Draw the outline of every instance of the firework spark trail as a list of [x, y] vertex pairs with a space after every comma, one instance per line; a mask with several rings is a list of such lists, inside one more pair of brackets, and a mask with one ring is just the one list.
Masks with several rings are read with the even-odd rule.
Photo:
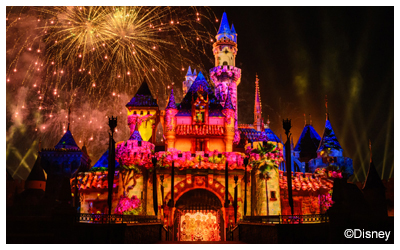
[[67, 109], [72, 106], [71, 123], [71, 130], [79, 146], [85, 143], [94, 162], [107, 147], [107, 116], [118, 115], [119, 130], [120, 140], [124, 140], [129, 132], [125, 127], [126, 117], [125, 106], [145, 78], [154, 93], [163, 99], [166, 86], [174, 82], [182, 81], [188, 65], [204, 70], [201, 62], [210, 55], [213, 34], [215, 34], [215, 16], [209, 8], [152, 7], [7, 7], [6, 27], [7, 51], [6, 65], [7, 113], [7, 149], [14, 147], [19, 150], [7, 150], [7, 167], [14, 169], [22, 162], [16, 155], [25, 155], [25, 162], [33, 165], [32, 153], [26, 156], [31, 144], [41, 136], [43, 147], [53, 147], [61, 137], [66, 128], [68, 120]]

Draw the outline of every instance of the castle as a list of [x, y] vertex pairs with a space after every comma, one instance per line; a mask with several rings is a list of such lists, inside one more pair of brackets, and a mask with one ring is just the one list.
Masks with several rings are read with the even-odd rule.
[[[324, 214], [331, 205], [332, 187], [335, 178], [347, 178], [353, 174], [352, 159], [343, 156], [343, 150], [332, 128], [327, 111], [325, 128], [321, 137], [314, 129], [310, 120], [305, 126], [296, 145], [291, 143], [291, 162], [284, 162], [285, 144], [269, 127], [269, 119], [265, 124], [263, 119], [258, 76], [255, 81], [254, 124], [238, 124], [237, 88], [241, 80], [241, 70], [235, 66], [235, 59], [238, 51], [237, 36], [234, 26], [230, 26], [224, 12], [213, 48], [216, 66], [209, 71], [211, 82], [207, 81], [202, 72], [189, 69], [182, 85], [184, 96], [180, 103], [176, 103], [173, 88], [170, 93], [168, 104], [164, 110], [160, 109], [147, 84], [143, 82], [135, 95], [126, 106], [130, 131], [130, 139], [115, 143], [116, 169], [113, 184], [112, 213], [126, 214], [155, 215], [174, 232], [174, 239], [185, 241], [200, 240], [209, 241], [226, 239], [226, 230], [245, 216], [268, 216], [291, 215], [288, 194], [288, 181], [285, 171], [290, 167], [292, 174], [293, 207], [295, 215], [313, 215]], [[29, 178], [26, 189], [42, 190], [48, 199], [56, 201], [61, 190], [64, 177], [70, 179], [71, 191], [71, 200], [80, 213], [95, 214], [107, 214], [109, 150], [92, 166], [85, 148], [79, 149], [69, 128], [55, 148], [42, 150]], [[156, 145], [156, 131], [160, 123], [163, 131], [163, 145]], [[42, 167], [47, 174], [47, 181], [44, 181]]]

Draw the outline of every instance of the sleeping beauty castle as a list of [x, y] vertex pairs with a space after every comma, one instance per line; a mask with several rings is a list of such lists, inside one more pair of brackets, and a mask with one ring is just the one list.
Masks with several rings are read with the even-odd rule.
[[[184, 97], [180, 103], [176, 103], [173, 88], [171, 89], [167, 106], [161, 109], [145, 81], [137, 92], [126, 106], [128, 114], [127, 124], [130, 129], [130, 136], [127, 140], [114, 143], [115, 153], [108, 151], [92, 166], [85, 147], [78, 148], [69, 128], [60, 141], [53, 149], [42, 149], [39, 153], [39, 159], [26, 183], [26, 189], [34, 189], [48, 199], [57, 202], [63, 189], [64, 179], [68, 178], [71, 192], [67, 197], [80, 214], [105, 215], [109, 214], [141, 216], [152, 216], [163, 223], [170, 230], [173, 240], [186, 241], [218, 241], [227, 239], [227, 231], [239, 222], [258, 218], [286, 220], [297, 218], [310, 218], [311, 222], [318, 222], [332, 205], [332, 191], [335, 178], [347, 178], [353, 174], [352, 159], [343, 156], [343, 150], [332, 128], [328, 111], [324, 130], [321, 135], [313, 128], [311, 121], [307, 122], [296, 144], [292, 142], [285, 143], [269, 127], [269, 118], [265, 123], [262, 114], [259, 78], [255, 77], [254, 124], [238, 124], [238, 93], [237, 88], [241, 81], [241, 69], [236, 67], [235, 60], [238, 51], [236, 31], [233, 24], [229, 25], [227, 17], [224, 12], [212, 51], [215, 58], [215, 67], [208, 71], [211, 81], [206, 80], [205, 74], [189, 68], [182, 85]], [[115, 155], [115, 170], [109, 173], [109, 164]], [[111, 212], [108, 204], [109, 186], [112, 185]], [[157, 131], [162, 131], [162, 142], [156, 140]], [[289, 149], [291, 158], [284, 154]], [[96, 222], [94, 217], [86, 222]], [[43, 169], [47, 175], [47, 180], [43, 175]], [[114, 178], [108, 178], [114, 172]]]

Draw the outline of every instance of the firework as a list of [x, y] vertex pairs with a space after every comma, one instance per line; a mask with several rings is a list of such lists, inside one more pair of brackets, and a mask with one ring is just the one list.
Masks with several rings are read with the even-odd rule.
[[24, 164], [30, 156], [26, 154], [37, 144], [39, 136], [42, 137], [42, 146], [51, 147], [59, 140], [68, 123], [67, 109], [72, 105], [71, 125], [75, 139], [81, 147], [85, 142], [94, 161], [102, 152], [91, 153], [92, 146], [107, 137], [106, 116], [118, 114], [120, 121], [120, 128], [122, 138], [125, 111], [123, 107], [139, 86], [145, 79], [160, 100], [166, 99], [166, 86], [174, 82], [181, 82], [189, 65], [203, 70], [202, 60], [210, 55], [212, 39], [214, 33], [215, 15], [207, 8], [153, 7], [108, 7], [8, 7], [6, 20], [7, 63], [6, 79], [7, 87], [7, 162], [14, 157], [9, 149], [18, 144], [17, 153], [25, 156], [17, 157], [18, 166], [33, 165], [31, 159], [29, 164]]

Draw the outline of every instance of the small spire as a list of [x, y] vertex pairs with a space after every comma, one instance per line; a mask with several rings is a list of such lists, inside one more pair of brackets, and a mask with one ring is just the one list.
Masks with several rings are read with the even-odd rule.
[[231, 29], [231, 33], [233, 34], [237, 34], [236, 33], [233, 23], [232, 24]]
[[326, 120], [329, 120], [328, 105], [328, 99], [326, 94], [325, 98], [325, 102], [326, 112]]
[[174, 95], [173, 90], [173, 88], [171, 88], [171, 93], [169, 99], [168, 105], [167, 105], [166, 109], [177, 109], [177, 108]]
[[270, 128], [270, 123], [269, 116], [268, 114], [267, 124], [267, 128]]
[[218, 33], [216, 34], [220, 34], [225, 33], [229, 34], [231, 33], [231, 29], [230, 29], [226, 13], [224, 12], [222, 17]]
[[309, 114], [310, 125], [312, 125], [312, 123], [311, 114]]
[[369, 138], [369, 143], [370, 157], [370, 164], [372, 161], [372, 148], [371, 141]]
[[189, 66], [186, 76], [191, 76], [192, 75], [191, 66]]
[[193, 74], [193, 75], [197, 75], [196, 69], [194, 69]]

